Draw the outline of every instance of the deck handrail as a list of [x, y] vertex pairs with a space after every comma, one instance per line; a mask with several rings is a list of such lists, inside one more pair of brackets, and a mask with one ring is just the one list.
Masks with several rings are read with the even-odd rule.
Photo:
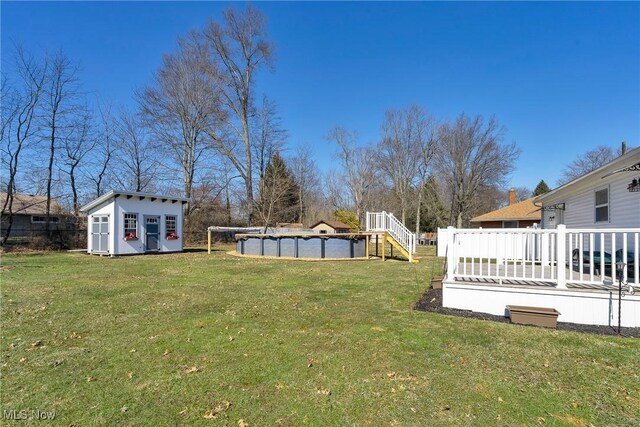
[[559, 289], [566, 288], [567, 283], [588, 285], [617, 283], [620, 278], [615, 265], [619, 261], [623, 262], [622, 279], [631, 289], [640, 287], [640, 228], [568, 228], [563, 224], [554, 229], [456, 229], [452, 227], [440, 230], [442, 241], [446, 242], [448, 268], [447, 275], [450, 280], [459, 277], [479, 279], [519, 280], [525, 282], [552, 283]]
[[383, 211], [381, 212], [366, 212], [366, 231], [379, 232], [387, 232], [406, 250], [409, 255], [409, 261], [412, 261], [413, 254], [416, 250], [416, 235], [409, 230], [406, 226], [393, 215], [394, 214]]

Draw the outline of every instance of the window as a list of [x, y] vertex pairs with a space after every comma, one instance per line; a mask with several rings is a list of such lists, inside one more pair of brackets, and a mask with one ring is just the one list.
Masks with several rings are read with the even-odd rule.
[[595, 222], [609, 222], [609, 188], [605, 188], [595, 192]]
[[168, 235], [172, 233], [176, 233], [177, 229], [176, 228], [176, 216], [174, 215], [166, 215], [165, 218], [165, 234]]
[[503, 221], [503, 228], [518, 228], [519, 222], [517, 221]]
[[[37, 216], [33, 215], [35, 216], [31, 216], [31, 222], [34, 223], [46, 223], [46, 216]], [[50, 222], [53, 223], [57, 223], [59, 220], [59, 218], [54, 216], [51, 216], [50, 218]]]
[[138, 213], [124, 213], [124, 233], [125, 237], [137, 237], [137, 227]]

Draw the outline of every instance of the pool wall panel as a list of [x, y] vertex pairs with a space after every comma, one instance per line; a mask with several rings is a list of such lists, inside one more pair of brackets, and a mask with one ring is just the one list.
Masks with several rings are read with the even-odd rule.
[[309, 258], [359, 258], [365, 256], [365, 248], [366, 236], [344, 237], [329, 237], [316, 235], [292, 236], [265, 235], [257, 236], [240, 237], [236, 244], [236, 251], [241, 254], [257, 256]]

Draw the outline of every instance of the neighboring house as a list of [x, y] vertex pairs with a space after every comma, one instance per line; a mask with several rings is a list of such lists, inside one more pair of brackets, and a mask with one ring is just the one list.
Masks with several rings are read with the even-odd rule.
[[619, 157], [607, 164], [587, 174], [538, 197], [535, 205], [542, 207], [543, 213], [541, 227], [546, 228], [556, 228], [558, 224], [563, 224], [570, 228], [640, 228], [640, 160], [640, 148], [636, 148]]
[[[13, 215], [10, 237], [21, 237], [32, 236], [46, 230], [46, 209], [47, 197], [45, 196], [20, 194], [14, 194], [11, 211]], [[60, 204], [56, 199], [51, 199], [50, 208], [50, 230], [54, 230], [64, 228], [64, 220], [69, 218], [69, 214]], [[4, 237], [8, 224], [8, 208], [2, 211], [1, 220], [1, 232]], [[7, 192], [0, 192], [0, 206], [4, 208], [7, 197]]]
[[113, 255], [141, 254], [155, 252], [178, 252], [183, 250], [183, 204], [190, 200], [187, 198], [122, 191], [111, 191], [80, 208], [87, 214], [87, 253], [115, 256]]
[[305, 228], [303, 224], [301, 223], [277, 223], [276, 226], [278, 228], [298, 229], [302, 229]]
[[533, 226], [535, 224], [539, 224], [541, 219], [540, 209], [534, 205], [535, 198], [531, 198], [520, 202], [516, 202], [516, 194], [515, 189], [509, 189], [509, 205], [505, 207], [476, 217], [470, 220], [474, 226], [485, 228], [524, 228]]
[[328, 234], [349, 233], [351, 228], [348, 225], [336, 220], [322, 220], [310, 227], [315, 233], [324, 234]]

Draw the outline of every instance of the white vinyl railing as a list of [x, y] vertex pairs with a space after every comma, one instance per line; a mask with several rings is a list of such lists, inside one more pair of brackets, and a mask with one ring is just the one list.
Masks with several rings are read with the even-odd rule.
[[366, 212], [366, 231], [375, 232], [387, 232], [406, 250], [409, 255], [409, 261], [412, 261], [413, 254], [416, 250], [416, 236], [400, 221], [391, 213], [389, 213], [382, 211], [384, 212]]
[[500, 282], [505, 280], [553, 283], [559, 288], [565, 288], [567, 283], [580, 285], [617, 284], [619, 279], [615, 263], [623, 262], [622, 277], [623, 283], [627, 283], [631, 289], [640, 287], [639, 261], [640, 253], [640, 229], [568, 229], [562, 224], [556, 229], [458, 229], [450, 227], [440, 233], [446, 243], [447, 273], [448, 278], [490, 279]]

